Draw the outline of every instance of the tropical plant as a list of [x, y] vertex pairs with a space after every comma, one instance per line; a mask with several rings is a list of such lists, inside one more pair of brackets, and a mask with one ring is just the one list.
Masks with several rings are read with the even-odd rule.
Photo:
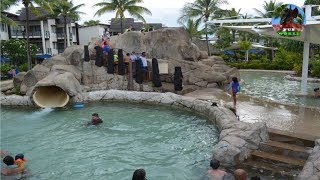
[[98, 25], [100, 22], [100, 20], [88, 20], [90, 21], [86, 21], [85, 20], [84, 25], [89, 26]]
[[199, 30], [199, 23], [200, 25], [199, 21], [195, 21], [191, 19], [189, 19], [186, 24], [186, 25], [183, 24], [184, 29], [188, 32], [190, 39], [192, 39], [194, 37], [201, 38], [201, 35], [204, 34], [204, 30], [203, 29], [199, 31], [198, 28]]
[[[237, 19], [241, 17], [240, 10], [241, 12], [241, 8], [237, 11], [236, 12], [235, 8], [230, 9], [232, 10], [227, 10], [226, 12], [228, 20], [229, 19]], [[236, 30], [233, 29], [231, 30], [232, 34], [232, 41], [235, 42], [236, 38], [235, 40], [235, 36]]]
[[252, 43], [249, 41], [241, 41], [238, 43], [240, 47], [240, 49], [245, 50], [246, 50], [246, 61], [248, 61], [248, 58], [249, 50], [252, 46]]
[[148, 9], [142, 6], [136, 5], [139, 3], [143, 3], [143, 0], [106, 0], [103, 2], [101, 2], [94, 5], [94, 7], [102, 7], [94, 14], [100, 16], [105, 13], [110, 12], [116, 12], [116, 16], [115, 17], [116, 19], [120, 17], [120, 23], [121, 33], [123, 33], [123, 18], [125, 18], [125, 17], [124, 13], [128, 11], [129, 15], [133, 17], [143, 21], [145, 24], [146, 22], [142, 15], [141, 14], [145, 13], [149, 15], [152, 15], [151, 11]]
[[216, 12], [220, 10], [219, 7], [220, 5], [228, 3], [227, 2], [227, 0], [196, 0], [192, 3], [186, 3], [183, 8], [182, 11], [182, 15], [179, 19], [178, 22], [186, 22], [189, 18], [194, 19], [197, 21], [201, 22], [201, 21], [205, 23], [205, 32], [207, 43], [207, 48], [209, 56], [211, 54], [210, 52], [208, 36], [208, 27], [207, 22], [209, 18], [214, 16]]
[[253, 9], [258, 13], [258, 15], [261, 17], [267, 18], [271, 18], [274, 14], [273, 14], [276, 9], [282, 5], [282, 2], [278, 2], [277, 4], [276, 0], [273, 1], [271, 0], [269, 2], [265, 1], [264, 0], [263, 11], [259, 10], [256, 8]]
[[67, 41], [67, 22], [68, 20], [75, 21], [80, 19], [80, 14], [86, 14], [78, 10], [85, 5], [83, 4], [81, 4], [74, 6], [72, 0], [55, 0], [57, 1], [53, 1], [51, 4], [53, 11], [53, 16], [58, 17], [60, 16], [63, 17], [64, 29], [64, 48], [66, 48], [68, 46]]
[[231, 46], [232, 39], [232, 35], [230, 34], [230, 30], [226, 28], [217, 28], [217, 29], [215, 33], [215, 34], [218, 38], [218, 39], [215, 44], [214, 46], [220, 49], [222, 49], [227, 48]]
[[16, 24], [12, 19], [7, 17], [5, 11], [9, 9], [12, 6], [17, 4], [16, 1], [17, 0], [2, 0], [0, 6], [1, 15], [0, 18], [0, 22], [5, 23], [9, 25], [16, 25]]
[[5, 57], [9, 58], [12, 62], [13, 65], [18, 66], [27, 62], [24, 61], [27, 59], [27, 47], [28, 45], [30, 46], [31, 56], [33, 58], [35, 57], [37, 50], [37, 46], [33, 44], [28, 44], [27, 41], [23, 39], [10, 39], [6, 41], [3, 41], [1, 44], [1, 51]]
[[[24, 6], [26, 13], [26, 23], [25, 27], [27, 43], [27, 58], [28, 70], [30, 70], [32, 65], [31, 64], [31, 54], [29, 36], [29, 10], [32, 10], [35, 14], [39, 14], [38, 9], [35, 8], [35, 4], [39, 5], [42, 8], [48, 11], [48, 12], [52, 12], [51, 6], [50, 5], [48, 1], [44, 0], [21, 0], [21, 1]], [[4, 1], [8, 1], [16, 3], [20, 2], [20, 0], [6, 0]]]

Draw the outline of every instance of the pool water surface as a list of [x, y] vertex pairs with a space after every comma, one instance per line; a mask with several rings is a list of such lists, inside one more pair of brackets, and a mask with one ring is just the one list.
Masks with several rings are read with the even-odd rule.
[[[148, 179], [206, 179], [206, 175], [209, 165], [209, 161], [213, 153], [213, 148], [218, 140], [218, 131], [214, 125], [206, 121], [206, 119], [184, 111], [151, 105], [132, 104], [103, 102], [86, 104], [85, 108], [78, 108], [68, 107], [56, 109], [11, 108], [1, 107], [1, 148], [10, 152], [14, 155], [22, 152], [29, 161], [26, 166], [30, 171], [30, 179], [107, 179], [118, 180], [131, 179], [133, 171], [139, 168], [146, 169]], [[93, 112], [98, 113], [104, 122], [98, 126], [89, 126], [83, 125], [90, 120]]]

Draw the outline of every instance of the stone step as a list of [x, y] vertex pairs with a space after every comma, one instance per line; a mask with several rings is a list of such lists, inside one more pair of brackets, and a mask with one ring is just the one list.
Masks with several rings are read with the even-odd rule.
[[259, 149], [262, 151], [270, 153], [292, 157], [301, 159], [306, 160], [309, 156], [309, 155], [312, 150], [312, 148], [302, 146], [294, 145], [296, 144], [291, 144], [280, 142], [269, 140], [270, 141], [260, 143]]
[[[257, 161], [250, 160], [243, 162], [239, 168], [251, 169], [249, 170], [252, 171], [256, 171], [253, 173], [264, 175], [278, 177], [277, 179], [281, 179], [286, 178], [284, 179], [289, 179], [295, 176], [300, 173], [301, 169], [301, 168], [281, 167], [276, 163], [265, 162], [263, 161]], [[271, 175], [270, 173], [271, 171]]]
[[278, 130], [276, 129], [268, 128], [269, 139], [273, 141], [284, 142], [282, 143], [294, 144], [299, 146], [312, 147], [312, 149], [315, 145], [315, 140], [320, 138], [320, 137], [315, 136], [311, 135], [298, 133], [294, 132], [290, 132]]
[[258, 150], [256, 150], [252, 152], [251, 155], [253, 159], [254, 160], [263, 159], [271, 162], [280, 163], [287, 165], [290, 165], [287, 167], [294, 166], [303, 167], [305, 163], [305, 160], [296, 158], [294, 158], [286, 156], [269, 153]]

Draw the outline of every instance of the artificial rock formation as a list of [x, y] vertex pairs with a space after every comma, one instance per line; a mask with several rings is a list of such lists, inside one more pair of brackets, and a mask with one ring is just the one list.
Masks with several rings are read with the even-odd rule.
[[111, 44], [112, 48], [118, 49], [122, 49], [126, 52], [139, 52], [137, 53], [147, 52], [150, 58], [164, 59], [167, 58], [181, 60], [196, 60], [200, 59], [200, 51], [198, 47], [190, 41], [189, 37], [186, 31], [182, 28], [165, 28], [145, 33], [137, 32], [133, 31], [131, 32], [127, 32], [121, 35], [111, 37]]
[[[162, 82], [173, 83], [175, 67], [181, 67], [183, 79], [183, 85], [189, 86], [194, 86], [198, 88], [212, 87], [213, 84], [227, 82], [234, 76], [240, 77], [238, 71], [227, 66], [221, 58], [212, 56], [208, 57], [205, 51], [200, 51], [198, 47], [190, 41], [186, 31], [182, 28], [167, 28], [146, 33], [136, 32], [128, 32], [118, 36], [111, 37], [111, 47], [117, 51], [122, 48], [124, 53], [133, 51], [141, 53], [145, 51], [150, 58], [158, 58], [158, 63], [168, 63], [168, 74], [160, 74], [160, 79]], [[124, 90], [128, 89], [128, 78], [125, 76], [114, 75], [113, 68], [110, 68], [113, 63], [107, 69], [103, 66], [104, 62], [97, 65], [95, 60], [84, 61], [84, 57], [97, 57], [96, 53], [95, 46], [101, 44], [101, 39], [96, 38], [92, 40], [88, 47], [89, 54], [84, 55], [84, 46], [75, 45], [67, 48], [63, 53], [46, 60], [36, 66], [24, 75], [18, 75], [15, 79], [15, 87], [24, 95], [32, 96], [39, 87], [43, 87], [43, 78], [51, 86], [56, 86], [64, 90], [71, 97], [75, 96], [80, 93], [94, 90], [117, 89]], [[64, 77], [60, 74], [68, 73], [68, 83], [65, 85], [55, 84], [56, 80], [48, 80], [48, 78]], [[134, 84], [134, 90], [153, 91], [153, 89], [147, 85], [139, 85], [140, 81]], [[151, 59], [148, 59], [148, 64], [150, 71], [152, 68]], [[109, 56], [111, 61], [113, 60], [113, 56]]]

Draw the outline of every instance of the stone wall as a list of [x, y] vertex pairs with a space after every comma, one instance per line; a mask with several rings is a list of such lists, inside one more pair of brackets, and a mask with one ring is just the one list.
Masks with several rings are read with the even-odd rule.
[[319, 180], [320, 178], [320, 139], [317, 139], [315, 142], [315, 146], [312, 151], [307, 160], [302, 171], [298, 177], [298, 180]]

